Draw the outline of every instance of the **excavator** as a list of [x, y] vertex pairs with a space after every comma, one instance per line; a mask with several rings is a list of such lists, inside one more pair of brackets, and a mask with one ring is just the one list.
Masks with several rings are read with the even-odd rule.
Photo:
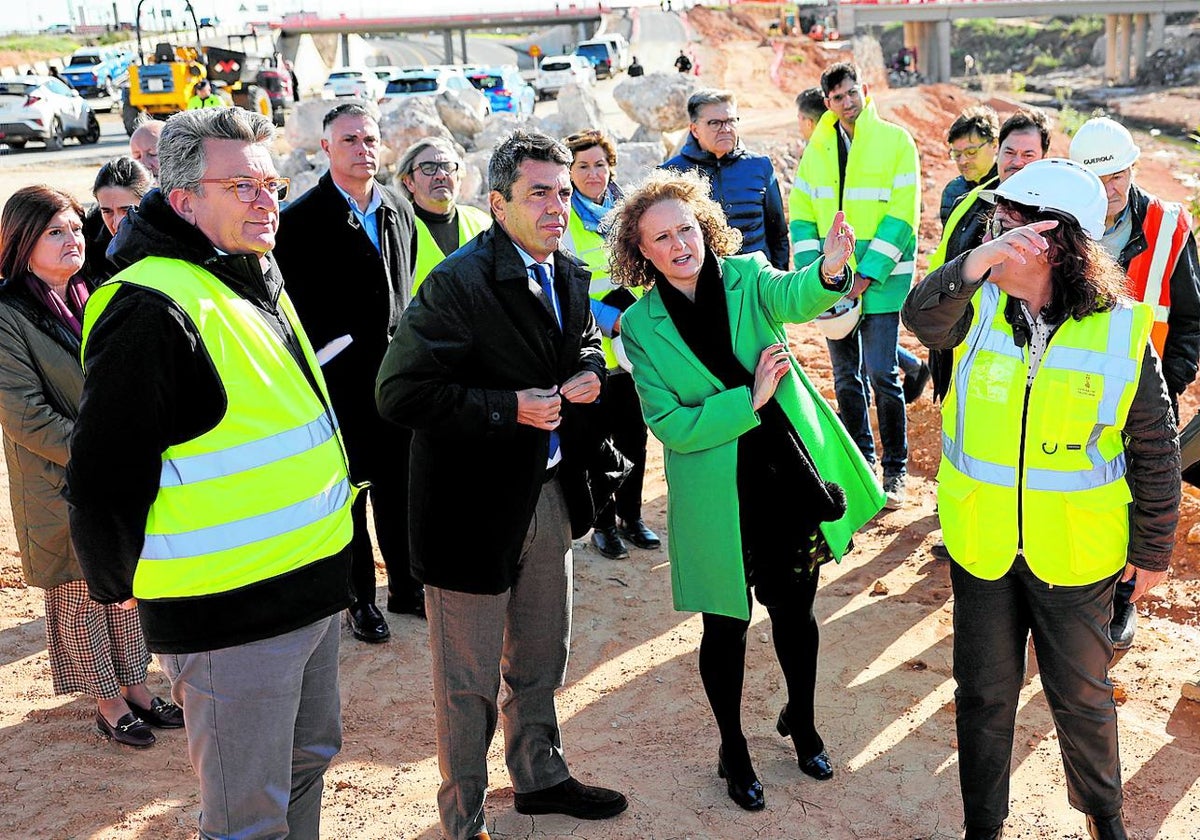
[[261, 60], [251, 58], [245, 52], [202, 45], [199, 25], [191, 2], [185, 3], [185, 11], [190, 14], [196, 38], [195, 45], [179, 45], [168, 42], [157, 43], [152, 54], [146, 55], [143, 50], [141, 20], [142, 7], [146, 0], [138, 0], [134, 25], [138, 47], [138, 62], [129, 67], [129, 87], [123, 90], [122, 115], [124, 128], [131, 136], [143, 114], [162, 120], [175, 113], [186, 109], [197, 82], [208, 78], [214, 91], [231, 106], [236, 105], [271, 118], [274, 111], [269, 95], [256, 81], [259, 70], [251, 70], [248, 65], [262, 66]]

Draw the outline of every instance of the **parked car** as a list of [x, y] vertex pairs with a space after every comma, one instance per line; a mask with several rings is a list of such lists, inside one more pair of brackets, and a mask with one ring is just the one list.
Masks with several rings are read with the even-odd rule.
[[29, 140], [43, 141], [48, 151], [61, 151], [65, 137], [77, 137], [81, 144], [96, 144], [100, 138], [100, 125], [92, 108], [79, 94], [59, 79], [47, 76], [28, 75], [0, 79], [0, 141], [15, 149], [23, 148]]
[[60, 24], [53, 24], [49, 26], [44, 30], [46, 34], [55, 34], [59, 35], [70, 34], [72, 31], [72, 27], [68, 24], [58, 23]]
[[609, 78], [618, 71], [616, 53], [612, 45], [608, 41], [601, 39], [595, 39], [580, 42], [576, 47], [575, 54], [587, 58], [592, 64], [597, 77]]
[[608, 41], [614, 52], [615, 56], [614, 69], [623, 71], [626, 70], [631, 62], [631, 50], [628, 42], [622, 34], [618, 33], [606, 33], [595, 36], [592, 40], [603, 40]]
[[407, 70], [417, 68], [403, 67], [392, 65], [378, 65], [371, 68], [372, 72], [380, 79], [386, 83], [394, 76]]
[[394, 99], [403, 99], [421, 96], [436, 96], [446, 90], [460, 91], [473, 89], [472, 83], [458, 71], [441, 68], [430, 68], [419, 70], [402, 72], [395, 75], [388, 80], [384, 98], [389, 100]]
[[135, 57], [130, 51], [107, 47], [80, 48], [68, 59], [66, 68], [60, 73], [63, 80], [83, 96], [97, 96], [102, 95], [111, 98], [115, 96], [121, 82], [127, 78], [129, 66], [133, 63]]
[[485, 94], [489, 100], [492, 112], [512, 112], [522, 116], [534, 113], [537, 97], [534, 88], [523, 78], [515, 64], [480, 69], [469, 76], [470, 83]]
[[378, 101], [383, 97], [386, 87], [386, 82], [378, 77], [370, 67], [341, 67], [332, 71], [323, 87], [322, 97], [328, 99], [332, 98], [351, 97], [372, 101]]
[[558, 55], [542, 57], [534, 83], [539, 100], [557, 96], [561, 89], [572, 83], [586, 88], [595, 85], [596, 75], [590, 61], [586, 57], [575, 55]]

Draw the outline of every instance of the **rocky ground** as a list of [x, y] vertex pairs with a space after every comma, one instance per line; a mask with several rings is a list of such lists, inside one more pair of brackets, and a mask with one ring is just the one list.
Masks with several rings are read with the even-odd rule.
[[[732, 806], [715, 774], [716, 736], [696, 673], [697, 617], [672, 612], [666, 552], [636, 552], [628, 562], [605, 561], [583, 543], [576, 545], [574, 642], [568, 680], [559, 701], [566, 751], [574, 771], [586, 780], [619, 786], [631, 796], [630, 811], [602, 824], [515, 814], [498, 737], [489, 759], [493, 787], [487, 811], [494, 838], [532, 840], [656, 840], [826, 837], [835, 840], [951, 840], [960, 822], [953, 714], [949, 569], [928, 553], [937, 536], [933, 478], [938, 458], [938, 410], [926, 397], [910, 408], [911, 504], [880, 516], [856, 539], [857, 549], [839, 566], [826, 569], [816, 606], [823, 633], [818, 708], [819, 723], [838, 770], [834, 780], [820, 785], [800, 775], [787, 743], [774, 734], [773, 721], [785, 697], [764, 614], [755, 613], [743, 711], [749, 743], [767, 792], [767, 809], [751, 815]], [[50, 694], [41, 593], [23, 586], [8, 510], [0, 518], [0, 836], [16, 838], [185, 838], [193, 835], [198, 800], [181, 733], [164, 733], [155, 749], [140, 753], [114, 746], [91, 732], [92, 703]], [[358, 644], [344, 631], [341, 660], [346, 744], [327, 776], [323, 837], [437, 839], [437, 773], [424, 625], [410, 617], [392, 617], [393, 640], [379, 647]], [[1181, 682], [1200, 671], [1200, 551], [1186, 539], [1200, 518], [1200, 496], [1185, 494], [1172, 578], [1144, 605], [1137, 645], [1114, 663], [1112, 675], [1119, 689], [1127, 822], [1135, 840], [1196, 840], [1200, 833], [1200, 705], [1180, 699]], [[787, 44], [777, 84], [771, 78], [774, 50], [722, 15], [693, 10], [705, 81], [739, 92], [746, 141], [772, 154], [789, 182], [795, 153], [793, 95], [816, 80], [829, 55], [812, 43]], [[1057, 740], [1032, 657], [1015, 743], [1010, 839], [1083, 840], [1082, 818], [1066, 804]], [[942, 141], [950, 120], [977, 96], [951, 84], [890, 91], [878, 79], [873, 90], [884, 114], [908, 126], [922, 153], [925, 202], [920, 252], [930, 253], [938, 237], [937, 196], [953, 171]], [[1145, 150], [1137, 180], [1156, 193], [1183, 200], [1190, 191], [1180, 180], [1196, 162], [1183, 148], [1138, 133]], [[831, 400], [832, 386], [826, 349], [814, 328], [804, 325], [790, 330], [794, 350]], [[93, 172], [62, 168], [4, 172], [0, 196], [34, 180], [47, 180], [84, 194]], [[660, 451], [653, 444], [645, 508], [650, 524], [667, 538]], [[1196, 387], [1183, 398], [1183, 415], [1190, 419], [1200, 403]], [[1014, 98], [990, 93], [988, 101], [1003, 112], [1016, 106]], [[1168, 107], [1198, 114], [1195, 97]], [[1053, 151], [1066, 152], [1066, 139], [1059, 135]], [[151, 680], [165, 692], [161, 672]]]

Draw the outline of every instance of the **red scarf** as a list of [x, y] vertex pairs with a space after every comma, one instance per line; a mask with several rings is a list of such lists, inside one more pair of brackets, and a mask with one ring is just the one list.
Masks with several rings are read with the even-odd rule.
[[82, 337], [82, 318], [85, 304], [89, 296], [89, 290], [82, 276], [77, 274], [68, 281], [65, 299], [48, 284], [31, 273], [27, 273], [25, 279], [27, 287], [51, 314], [65, 326], [78, 338]]

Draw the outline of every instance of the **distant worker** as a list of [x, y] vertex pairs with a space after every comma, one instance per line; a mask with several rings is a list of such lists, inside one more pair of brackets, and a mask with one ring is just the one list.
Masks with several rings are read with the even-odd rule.
[[212, 107], [224, 107], [225, 103], [221, 98], [213, 93], [210, 84], [207, 79], [202, 79], [195, 84], [194, 89], [194, 95], [188, 100], [187, 109], [190, 110]]
[[730, 225], [740, 230], [743, 236], [740, 254], [762, 252], [778, 270], [787, 270], [789, 263], [788, 229], [783, 210], [782, 197], [770, 158], [749, 152], [742, 144], [738, 129], [739, 118], [737, 102], [733, 93], [727, 90], [703, 89], [692, 94], [688, 101], [690, 133], [679, 154], [663, 163], [659, 168], [683, 171], [698, 170], [709, 180], [712, 198], [721, 205]]
[[413, 143], [400, 159], [396, 169], [402, 188], [412, 202], [415, 214], [414, 236], [416, 241], [416, 257], [410, 293], [415, 296], [418, 288], [431, 271], [446, 257], [492, 225], [490, 214], [474, 207], [456, 204], [460, 191], [463, 162], [453, 142], [440, 137], [428, 137]]
[[[1078, 129], [1070, 145], [1070, 157], [1095, 173], [1105, 186], [1107, 204], [1104, 234], [1099, 243], [1126, 271], [1126, 294], [1153, 307], [1155, 314], [1151, 340], [1162, 361], [1163, 374], [1177, 423], [1179, 416], [1178, 396], [1195, 380], [1200, 349], [1200, 268], [1190, 214], [1182, 205], [1160, 199], [1141, 190], [1134, 182], [1134, 166], [1141, 153], [1127, 128], [1108, 118], [1093, 118]], [[1123, 650], [1131, 647], [1136, 631], [1137, 609], [1129, 602], [1136, 582], [1132, 580], [1117, 583], [1112, 621], [1109, 630], [1114, 649]]]
[[876, 449], [867, 408], [867, 385], [861, 373], [865, 364], [878, 419], [887, 509], [901, 508], [905, 500], [908, 456], [906, 398], [900, 379], [899, 311], [912, 281], [917, 226], [920, 218], [920, 167], [916, 144], [907, 130], [881, 118], [856, 65], [838, 62], [822, 73], [821, 86], [830, 112], [821, 118], [801, 161], [790, 199], [793, 258], [798, 269], [819, 257], [821, 244], [840, 210], [858, 238], [852, 266], [856, 277], [848, 298], [862, 298], [862, 314], [856, 329], [841, 338], [827, 337], [840, 416], [869, 463], [876, 462]]
[[299, 102], [301, 97], [298, 77], [295, 71], [293, 62], [289, 60], [285, 60], [284, 65], [289, 75], [292, 88], [292, 96], [294, 102]]
[[644, 76], [644, 67], [638, 60], [637, 56], [633, 56], [630, 64], [627, 70], [628, 76], [633, 77]]
[[825, 104], [823, 92], [818, 85], [804, 90], [794, 99], [798, 110], [798, 128], [801, 139], [806, 146], [814, 131], [820, 119], [828, 109]]
[[674, 65], [679, 72], [684, 74], [688, 73], [692, 70], [693, 64], [691, 59], [682, 48], [679, 55], [675, 60]]

